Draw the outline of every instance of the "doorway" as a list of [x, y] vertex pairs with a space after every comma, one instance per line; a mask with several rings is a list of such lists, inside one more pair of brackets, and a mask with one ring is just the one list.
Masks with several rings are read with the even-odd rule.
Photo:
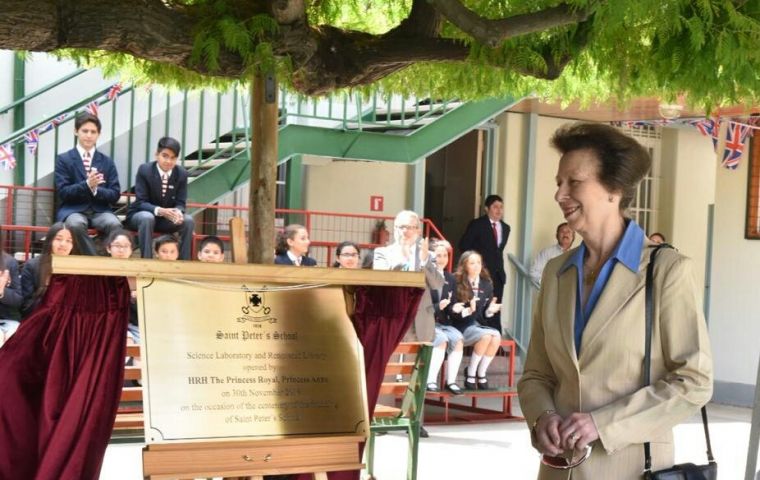
[[432, 221], [452, 244], [455, 250], [455, 258], [460, 253], [456, 247], [470, 220], [481, 214], [480, 207], [483, 191], [484, 168], [486, 164], [484, 144], [486, 132], [482, 130], [474, 130], [427, 157], [425, 169], [425, 207], [424, 216]]

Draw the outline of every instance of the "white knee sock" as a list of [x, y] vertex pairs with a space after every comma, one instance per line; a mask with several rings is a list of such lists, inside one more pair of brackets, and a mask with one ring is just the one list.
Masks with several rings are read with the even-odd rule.
[[446, 381], [447, 385], [456, 383], [457, 374], [462, 360], [463, 354], [463, 350], [459, 350], [453, 352], [449, 354], [447, 362], [447, 370]]
[[490, 364], [494, 357], [495, 356], [483, 356], [478, 367], [477, 372], [478, 376], [480, 377], [484, 377], [486, 376], [486, 372]]
[[481, 361], [482, 356], [472, 352], [470, 362], [467, 369], [467, 377], [475, 377], [477, 372], [478, 366]]
[[445, 349], [438, 348], [434, 348], [432, 353], [431, 358], [427, 383], [437, 383], [437, 378], [440, 371], [441, 366], [443, 362], [445, 353]]

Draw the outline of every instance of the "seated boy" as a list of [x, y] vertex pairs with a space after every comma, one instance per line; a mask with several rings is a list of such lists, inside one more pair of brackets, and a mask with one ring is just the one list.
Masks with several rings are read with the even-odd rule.
[[167, 260], [171, 261], [179, 259], [179, 241], [172, 235], [166, 234], [157, 238], [154, 243], [155, 256], [160, 260]]
[[224, 256], [224, 243], [219, 237], [212, 235], [206, 237], [201, 241], [198, 252], [198, 260], [202, 262], [217, 263], [223, 263], [225, 259]]
[[155, 157], [155, 161], [141, 165], [138, 170], [135, 183], [135, 200], [130, 205], [125, 223], [132, 229], [137, 230], [140, 250], [142, 258], [152, 258], [153, 250], [150, 248], [154, 231], [165, 233], [180, 232], [180, 259], [190, 260], [192, 236], [194, 229], [193, 217], [185, 213], [187, 197], [188, 172], [176, 162], [180, 151], [180, 144], [175, 138], [164, 137], [159, 140]]

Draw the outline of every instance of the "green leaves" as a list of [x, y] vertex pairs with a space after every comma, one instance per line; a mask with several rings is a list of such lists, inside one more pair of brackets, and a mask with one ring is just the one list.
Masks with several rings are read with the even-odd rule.
[[[690, 103], [707, 107], [740, 102], [756, 102], [760, 92], [760, 0], [567, 0], [576, 9], [591, 9], [593, 16], [585, 26], [569, 25], [511, 39], [494, 48], [482, 46], [445, 20], [439, 36], [460, 39], [470, 48], [470, 56], [463, 62], [417, 62], [410, 57], [410, 66], [369, 86], [357, 86], [363, 91], [377, 89], [387, 92], [471, 99], [492, 96], [535, 94], [542, 98], [587, 102], [611, 99], [623, 101], [639, 95], [670, 97], [686, 94]], [[76, 50], [59, 51], [59, 55], [74, 59], [84, 65], [97, 65], [132, 78], [184, 86], [221, 85], [240, 79], [247, 80], [255, 71], [276, 69], [287, 85], [292, 63], [299, 59], [291, 45], [283, 45], [279, 27], [260, 3], [243, 0], [167, 0], [167, 4], [198, 20], [193, 35], [190, 67], [212, 74], [206, 77], [179, 67], [137, 59], [122, 53]], [[323, 25], [380, 35], [399, 25], [410, 12], [412, 0], [314, 0], [306, 2], [308, 23], [316, 29]], [[559, 4], [559, 0], [461, 0], [470, 9], [486, 18], [504, 18], [527, 12], [536, 12]], [[569, 62], [557, 81], [540, 80], [528, 74], [542, 75], [568, 58]], [[220, 79], [213, 76], [223, 74], [230, 58], [242, 65], [236, 78]], [[320, 52], [303, 50], [300, 58], [308, 58]], [[324, 65], [351, 63], [331, 60]]]

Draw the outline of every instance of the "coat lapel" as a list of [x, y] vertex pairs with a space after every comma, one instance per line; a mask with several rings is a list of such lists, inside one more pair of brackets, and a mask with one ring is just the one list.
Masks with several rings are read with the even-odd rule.
[[573, 267], [566, 270], [559, 276], [558, 287], [557, 311], [556, 313], [563, 345], [566, 350], [568, 355], [573, 361], [577, 368], [578, 362], [576, 355], [574, 339], [574, 327], [577, 290], [577, 270]]
[[581, 354], [586, 349], [593, 348], [592, 345], [604, 329], [615, 317], [618, 312], [636, 292], [645, 287], [645, 264], [647, 260], [645, 253], [647, 248], [643, 248], [639, 266], [639, 271], [634, 273], [621, 263], [616, 263], [604, 289], [591, 315], [583, 332]]

